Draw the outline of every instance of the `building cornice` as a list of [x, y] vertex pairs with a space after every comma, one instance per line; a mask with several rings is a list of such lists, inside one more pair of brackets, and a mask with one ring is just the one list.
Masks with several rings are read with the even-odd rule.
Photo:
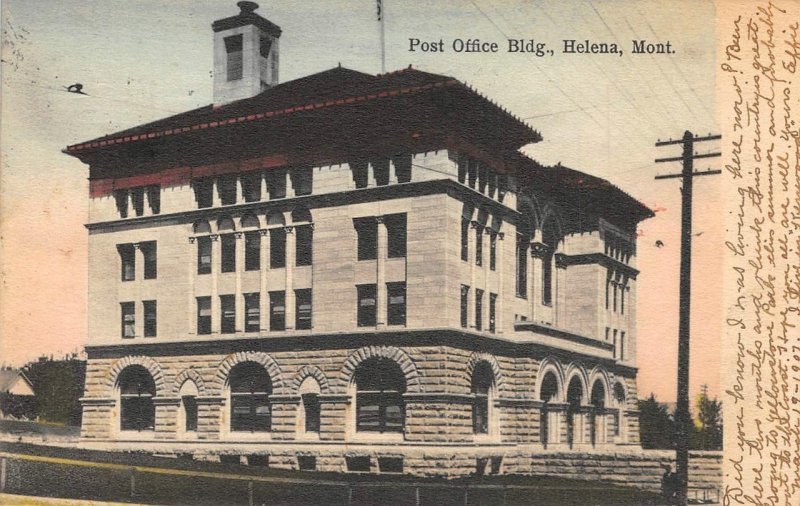
[[619, 271], [627, 275], [634, 280], [640, 271], [624, 263], [605, 254], [597, 252], [597, 253], [580, 254], [576, 255], [570, 255], [559, 253], [555, 255], [556, 263], [559, 267], [566, 267], [572, 265], [577, 265], [596, 264]]

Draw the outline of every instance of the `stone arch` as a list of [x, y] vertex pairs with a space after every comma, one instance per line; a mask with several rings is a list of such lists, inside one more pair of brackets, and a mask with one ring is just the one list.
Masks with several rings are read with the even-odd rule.
[[209, 234], [213, 232], [211, 223], [207, 220], [203, 219], [196, 221], [192, 224], [191, 231], [194, 234]]
[[126, 356], [114, 362], [108, 371], [105, 378], [106, 385], [110, 393], [115, 389], [120, 373], [129, 366], [134, 365], [139, 365], [145, 368], [149, 372], [152, 377], [156, 387], [156, 395], [160, 397], [165, 395], [167, 391], [163, 372], [160, 365], [154, 359], [144, 356]]
[[257, 229], [261, 227], [260, 217], [254, 213], [247, 212], [243, 215], [240, 220], [240, 227], [243, 229]]
[[321, 369], [315, 366], [310, 365], [306, 365], [299, 370], [292, 380], [291, 389], [292, 393], [298, 393], [302, 382], [308, 377], [313, 377], [319, 385], [322, 393], [329, 393], [330, 389], [329, 381]]
[[276, 361], [266, 353], [251, 351], [239, 352], [227, 356], [219, 365], [215, 377], [216, 383], [216, 387], [220, 393], [224, 391], [229, 375], [230, 371], [235, 365], [245, 362], [253, 362], [262, 365], [265, 369], [271, 380], [274, 393], [284, 393], [284, 388], [283, 375]]
[[563, 368], [560, 362], [555, 358], [550, 356], [543, 359], [540, 363], [536, 377], [535, 388], [535, 399], [538, 400], [541, 398], [541, 391], [543, 382], [548, 372], [552, 372], [556, 379], [558, 385], [556, 402], [563, 402], [565, 398], [565, 377]]
[[[518, 206], [517, 207], [521, 215], [524, 222], [524, 226], [528, 227], [531, 235], [535, 229], [538, 229], [542, 220], [542, 205], [534, 195], [527, 193], [520, 193], [517, 197]], [[517, 229], [521, 228], [519, 223]]]
[[206, 389], [204, 381], [201, 375], [195, 369], [186, 369], [177, 375], [173, 383], [173, 394], [178, 395], [183, 385], [187, 380], [192, 380], [197, 387], [198, 392], [201, 396], [206, 394]]
[[564, 376], [565, 380], [563, 386], [564, 399], [567, 399], [567, 390], [573, 378], [577, 377], [580, 382], [583, 393], [582, 396], [582, 401], [585, 403], [590, 393], [590, 387], [588, 375], [583, 365], [578, 362], [573, 362], [567, 367]]
[[466, 385], [470, 384], [475, 368], [480, 362], [487, 362], [491, 368], [493, 373], [496, 388], [498, 393], [506, 393], [506, 384], [504, 375], [502, 373], [499, 363], [493, 355], [486, 353], [481, 353], [473, 352], [470, 357], [465, 371]]
[[408, 354], [399, 348], [390, 346], [370, 346], [360, 348], [350, 353], [342, 368], [340, 376], [340, 380], [345, 387], [353, 381], [355, 371], [359, 364], [368, 359], [373, 358], [386, 358], [392, 360], [398, 364], [403, 372], [407, 385], [407, 391], [414, 393], [421, 392], [422, 390], [419, 374], [415, 364]]

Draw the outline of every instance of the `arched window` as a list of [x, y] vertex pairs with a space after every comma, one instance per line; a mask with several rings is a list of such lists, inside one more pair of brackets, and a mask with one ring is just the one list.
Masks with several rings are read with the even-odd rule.
[[471, 392], [473, 396], [472, 414], [473, 434], [488, 434], [490, 422], [490, 408], [491, 396], [494, 380], [494, 376], [490, 365], [486, 361], [481, 361], [475, 367], [472, 375], [471, 384]]
[[617, 407], [616, 419], [614, 425], [614, 436], [624, 440], [623, 426], [624, 424], [624, 411], [626, 408], [626, 397], [624, 388], [621, 383], [618, 382], [614, 384], [613, 392]]
[[403, 432], [405, 419], [405, 408], [402, 396], [406, 389], [405, 377], [398, 364], [389, 359], [379, 357], [366, 360], [357, 368], [355, 375], [356, 391], [356, 430], [366, 432]]
[[549, 404], [557, 399], [558, 393], [558, 382], [556, 376], [552, 371], [548, 371], [543, 378], [540, 390], [540, 399], [543, 403], [540, 419], [540, 436], [541, 442], [545, 445], [552, 442], [557, 442], [558, 438], [558, 433], [556, 419], [557, 413], [551, 410]]
[[604, 385], [600, 380], [596, 380], [592, 387], [590, 399], [592, 407], [591, 416], [591, 443], [594, 445], [598, 443], [605, 443], [605, 436], [606, 427], [605, 420], [605, 402], [606, 390]]
[[551, 219], [545, 225], [542, 231], [542, 241], [546, 248], [542, 258], [542, 303], [548, 305], [552, 304], [553, 294], [553, 260], [557, 242], [557, 237], [555, 225]]
[[211, 228], [209, 222], [204, 220], [200, 220], [193, 224], [193, 233], [198, 234], [207, 234], [211, 233]]
[[147, 369], [140, 365], [131, 365], [124, 369], [120, 374], [118, 382], [120, 394], [120, 429], [124, 431], [154, 431], [155, 423], [155, 410], [153, 400], [156, 392], [154, 380]]
[[266, 432], [271, 430], [271, 407], [269, 397], [272, 393], [272, 386], [269, 376], [262, 365], [252, 362], [243, 362], [233, 367], [230, 372], [229, 381], [231, 408], [230, 415], [230, 431]]
[[308, 376], [303, 381], [299, 389], [299, 393], [301, 397], [301, 404], [299, 412], [300, 420], [299, 428], [301, 433], [308, 435], [314, 435], [319, 433], [320, 429], [320, 422], [321, 414], [319, 398], [320, 391], [320, 387], [317, 381], [314, 377]]
[[583, 438], [581, 436], [582, 427], [580, 421], [580, 409], [583, 397], [584, 397], [582, 384], [580, 380], [577, 376], [573, 376], [569, 384], [567, 392], [567, 441], [570, 447], [576, 442], [581, 442]]
[[198, 389], [195, 383], [190, 380], [186, 380], [180, 388], [179, 429], [183, 434], [192, 434], [197, 432], [198, 420], [198, 407], [197, 403]]

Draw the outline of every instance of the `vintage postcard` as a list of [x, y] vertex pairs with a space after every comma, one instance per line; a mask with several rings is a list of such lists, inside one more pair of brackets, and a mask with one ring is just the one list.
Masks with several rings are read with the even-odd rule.
[[800, 497], [800, 83], [800, 4], [796, 1], [470, 0], [460, 1], [338, 0], [298, 2], [5, 0], [2, 5], [2, 110], [0, 114], [0, 503], [277, 504], [798, 504]]

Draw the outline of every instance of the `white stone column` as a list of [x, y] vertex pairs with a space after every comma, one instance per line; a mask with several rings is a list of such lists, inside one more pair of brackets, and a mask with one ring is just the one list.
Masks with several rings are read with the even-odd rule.
[[387, 325], [387, 318], [388, 314], [387, 309], [386, 265], [386, 261], [388, 254], [388, 233], [382, 216], [376, 217], [377, 233], [376, 287], [376, 322], [378, 327], [383, 327]]
[[187, 321], [188, 334], [193, 336], [197, 334], [197, 314], [196, 299], [197, 295], [196, 291], [197, 277], [197, 262], [198, 255], [196, 239], [191, 236], [187, 242], [188, 245], [186, 258], [189, 259], [186, 263], [188, 267], [186, 272], [187, 278], [187, 285], [189, 288], [187, 291], [187, 307], [188, 323]]
[[260, 200], [268, 200], [268, 191], [267, 184], [265, 175], [263, 172], [259, 172], [259, 182], [261, 189], [260, 196]]
[[295, 196], [295, 191], [291, 174], [291, 169], [287, 169], [284, 174], [285, 180], [286, 194], [286, 198], [290, 198]]
[[244, 257], [245, 243], [242, 232], [235, 232], [235, 268], [235, 319], [235, 328], [236, 332], [244, 332], [245, 317], [244, 304], [242, 289], [242, 273], [244, 269]]
[[469, 223], [467, 237], [468, 263], [470, 275], [470, 288], [468, 292], [467, 303], [468, 328], [475, 329], [477, 316], [475, 311], [476, 291], [476, 259], [475, 240], [477, 229], [477, 221], [472, 221]]
[[373, 187], [377, 186], [377, 181], [375, 175], [375, 168], [373, 162], [367, 162], [367, 187]]
[[218, 234], [211, 235], [212, 245], [211, 280], [211, 334], [219, 334], [220, 328], [220, 305], [218, 291], [218, 283], [221, 270], [221, 242]]
[[269, 238], [269, 230], [263, 228], [260, 232], [260, 284], [259, 309], [260, 315], [259, 324], [261, 332], [266, 332], [269, 328], [268, 320], [269, 312], [268, 292], [267, 281], [267, 276], [269, 269], [269, 249], [270, 245]]
[[296, 252], [296, 238], [293, 226], [285, 226], [286, 238], [285, 278], [285, 330], [293, 330], [295, 325], [295, 296], [293, 288], [293, 270], [295, 262]]
[[244, 203], [243, 188], [243, 179], [241, 176], [237, 176], [235, 184], [236, 192], [236, 197], [235, 202], [238, 204]]
[[221, 206], [221, 200], [219, 194], [218, 178], [214, 177], [212, 181], [212, 206], [217, 207]]

